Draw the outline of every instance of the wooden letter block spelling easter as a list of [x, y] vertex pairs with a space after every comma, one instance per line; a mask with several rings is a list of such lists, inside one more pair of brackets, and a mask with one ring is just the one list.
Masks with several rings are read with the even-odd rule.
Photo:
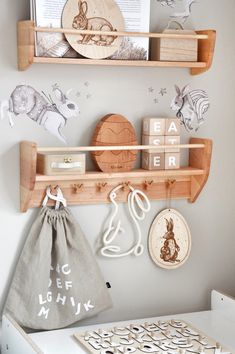
[[161, 118], [144, 118], [143, 121], [143, 127], [142, 131], [143, 135], [149, 135], [158, 136], [165, 135], [165, 119]]
[[177, 118], [168, 118], [166, 119], [165, 120], [165, 136], [176, 136], [180, 135], [180, 120]]
[[171, 149], [167, 149], [166, 152], [170, 153], [174, 152], [178, 152], [179, 154], [180, 150], [179, 148], [175, 148], [174, 145], [179, 145], [180, 143], [180, 136], [166, 136], [165, 139], [165, 145], [172, 145], [172, 148]]
[[142, 168], [146, 170], [163, 170], [165, 167], [165, 154], [163, 153], [153, 153], [143, 152], [142, 155]]
[[165, 168], [166, 170], [175, 169], [179, 169], [180, 167], [180, 153], [165, 153]]
[[[151, 145], [156, 146], [163, 145], [165, 144], [165, 140], [163, 135], [161, 136], [142, 135], [142, 145]], [[160, 148], [156, 150], [152, 149], [146, 150], [146, 152], [152, 153], [150, 152], [164, 153], [164, 148]]]

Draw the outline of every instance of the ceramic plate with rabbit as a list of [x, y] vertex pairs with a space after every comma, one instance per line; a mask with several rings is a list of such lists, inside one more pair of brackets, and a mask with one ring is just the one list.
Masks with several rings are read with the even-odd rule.
[[174, 269], [179, 267], [183, 265], [189, 257], [191, 249], [191, 237], [190, 230], [185, 219], [183, 217], [179, 212], [173, 209], [165, 209], [157, 215], [157, 216], [154, 220], [149, 233], [149, 241], [148, 239], [149, 252], [152, 259], [157, 265], [163, 268], [170, 269]]
[[[65, 28], [71, 28], [77, 30], [108, 31], [109, 32], [124, 31], [125, 27], [125, 24], [123, 16], [118, 6], [114, 0], [68, 0], [64, 8], [62, 19], [62, 26]], [[99, 59], [106, 58], [114, 54], [119, 48], [121, 44], [122, 38], [114, 35], [113, 36], [86, 34], [80, 34], [76, 35], [66, 34], [66, 38], [72, 47], [80, 54], [88, 58]]]

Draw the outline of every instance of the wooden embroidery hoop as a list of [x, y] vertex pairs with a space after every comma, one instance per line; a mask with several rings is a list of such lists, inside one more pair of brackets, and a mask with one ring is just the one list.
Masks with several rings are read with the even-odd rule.
[[[62, 26], [67, 29], [72, 28], [79, 30], [108, 31], [125, 31], [125, 22], [119, 7], [114, 0], [68, 0], [64, 8], [62, 16]], [[122, 41], [122, 37], [100, 35], [84, 34], [80, 34], [76, 35], [72, 34], [65, 34], [66, 39], [73, 48], [76, 51], [83, 56], [92, 59], [104, 59], [114, 54], [119, 48]]]
[[[149, 253], [154, 263], [160, 267], [166, 269], [175, 269], [180, 267], [186, 262], [189, 257], [191, 250], [191, 235], [190, 230], [186, 221], [184, 217], [176, 210], [170, 207], [172, 189], [173, 189], [176, 181], [168, 181], [167, 198], [169, 197], [168, 208], [163, 210], [157, 215], [152, 224], [149, 233], [148, 241], [148, 245]], [[167, 250], [168, 252], [171, 246], [174, 251], [175, 257], [167, 254]], [[168, 231], [169, 222], [173, 227], [172, 232]], [[169, 242], [167, 247], [167, 241], [171, 241]], [[167, 260], [165, 259], [170, 258]]]

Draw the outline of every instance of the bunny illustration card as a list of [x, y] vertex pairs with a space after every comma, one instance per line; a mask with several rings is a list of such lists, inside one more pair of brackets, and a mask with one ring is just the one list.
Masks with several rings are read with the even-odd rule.
[[[113, 32], [120, 31], [124, 31], [125, 25], [123, 16], [118, 6], [114, 0], [68, 0], [64, 8], [62, 16], [62, 26], [65, 28], [71, 28], [77, 30]], [[121, 37], [86, 33], [84, 34], [66, 34], [66, 38], [72, 47], [80, 54], [88, 58], [99, 59], [106, 58], [114, 54], [119, 48], [121, 44]]]
[[186, 221], [181, 214], [177, 211], [169, 208], [162, 211], [155, 219], [150, 229], [148, 242], [149, 252], [152, 259], [156, 264], [162, 268], [169, 269], [174, 269], [179, 267], [183, 265], [189, 257], [191, 249], [191, 236], [189, 228]]

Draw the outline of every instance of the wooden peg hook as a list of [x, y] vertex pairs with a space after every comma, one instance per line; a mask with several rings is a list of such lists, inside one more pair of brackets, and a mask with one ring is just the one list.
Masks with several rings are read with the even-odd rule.
[[123, 191], [126, 191], [128, 188], [129, 190], [129, 188], [131, 184], [131, 182], [129, 181], [125, 182], [124, 183], [123, 181], [122, 186]]
[[175, 187], [176, 181], [175, 179], [168, 179], [166, 182], [166, 186], [168, 190], [171, 190]]
[[97, 188], [97, 189], [99, 192], [103, 192], [105, 189], [107, 185], [107, 183], [103, 182], [105, 183], [98, 183], [96, 184]]
[[82, 191], [84, 186], [83, 184], [74, 184], [73, 187], [74, 193], [78, 193], [78, 191]]
[[144, 189], [148, 191], [149, 190], [153, 187], [154, 181], [153, 180], [149, 181], [145, 180], [147, 181], [144, 181], [143, 186], [144, 184]]

